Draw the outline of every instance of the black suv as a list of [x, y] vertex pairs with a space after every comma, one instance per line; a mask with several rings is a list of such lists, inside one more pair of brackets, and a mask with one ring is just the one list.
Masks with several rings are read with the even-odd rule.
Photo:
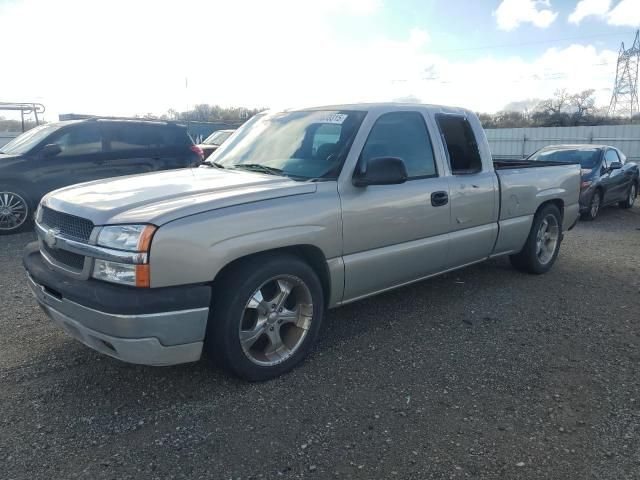
[[202, 150], [194, 144], [185, 127], [170, 122], [92, 118], [47, 124], [31, 129], [0, 148], [0, 234], [17, 232], [30, 224], [35, 208], [43, 196], [50, 191], [73, 184], [104, 178], [162, 170], [199, 166], [203, 159]]

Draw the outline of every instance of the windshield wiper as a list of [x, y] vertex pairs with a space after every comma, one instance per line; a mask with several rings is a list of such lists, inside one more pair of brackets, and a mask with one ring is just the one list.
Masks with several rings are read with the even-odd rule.
[[227, 169], [223, 165], [214, 161], [210, 161], [206, 160], [203, 163], [204, 165], [211, 166], [221, 169]]
[[240, 169], [273, 175], [286, 176], [282, 169], [274, 168], [276, 167], [271, 167], [260, 164], [236, 164], [233, 169]]

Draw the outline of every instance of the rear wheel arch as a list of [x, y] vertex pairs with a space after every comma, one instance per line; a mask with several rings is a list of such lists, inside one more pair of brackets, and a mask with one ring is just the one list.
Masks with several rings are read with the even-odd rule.
[[534, 215], [541, 211], [544, 208], [548, 205], [551, 204], [556, 206], [560, 212], [562, 224], [564, 229], [564, 202], [563, 200], [558, 198], [559, 199], [554, 199], [548, 200], [539, 205]]

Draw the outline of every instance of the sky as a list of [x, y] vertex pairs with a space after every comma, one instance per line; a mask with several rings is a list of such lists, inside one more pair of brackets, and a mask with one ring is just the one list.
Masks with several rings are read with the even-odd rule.
[[594, 88], [599, 105], [608, 104], [615, 76], [616, 56], [622, 40], [629, 46], [640, 23], [640, 0], [173, 0], [0, 0], [0, 101], [37, 101], [47, 105], [46, 120], [56, 120], [58, 113], [84, 113], [104, 115], [162, 114], [171, 108], [182, 111], [199, 102], [232, 106], [279, 108], [355, 102], [410, 101], [461, 106], [482, 112], [496, 112], [515, 102], [548, 97], [561, 87], [573, 92]]

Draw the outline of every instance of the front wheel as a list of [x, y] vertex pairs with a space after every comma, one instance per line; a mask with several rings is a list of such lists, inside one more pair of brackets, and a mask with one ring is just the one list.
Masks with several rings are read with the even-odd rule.
[[593, 195], [590, 202], [588, 210], [581, 215], [582, 220], [592, 221], [596, 218], [600, 210], [602, 203], [602, 194], [598, 189]]
[[619, 203], [619, 207], [622, 208], [627, 209], [632, 208], [635, 202], [637, 195], [637, 185], [634, 183], [632, 183], [629, 189], [629, 191], [627, 197], [624, 201], [620, 202]]
[[215, 282], [211, 315], [208, 324], [204, 351], [227, 370], [250, 381], [260, 381], [275, 377], [292, 369], [305, 358], [316, 339], [323, 316], [324, 302], [322, 286], [314, 270], [307, 264], [297, 257], [283, 254], [266, 254], [245, 259]]
[[20, 232], [29, 226], [31, 222], [31, 204], [26, 194], [12, 186], [6, 185], [0, 185], [0, 235], [5, 234], [10, 234]]
[[526, 242], [522, 250], [517, 254], [510, 256], [511, 263], [518, 270], [530, 273], [541, 274], [546, 272], [551, 269], [556, 259], [559, 252], [562, 236], [562, 218], [559, 208], [552, 204], [548, 204], [538, 211], [534, 217], [533, 224]]

